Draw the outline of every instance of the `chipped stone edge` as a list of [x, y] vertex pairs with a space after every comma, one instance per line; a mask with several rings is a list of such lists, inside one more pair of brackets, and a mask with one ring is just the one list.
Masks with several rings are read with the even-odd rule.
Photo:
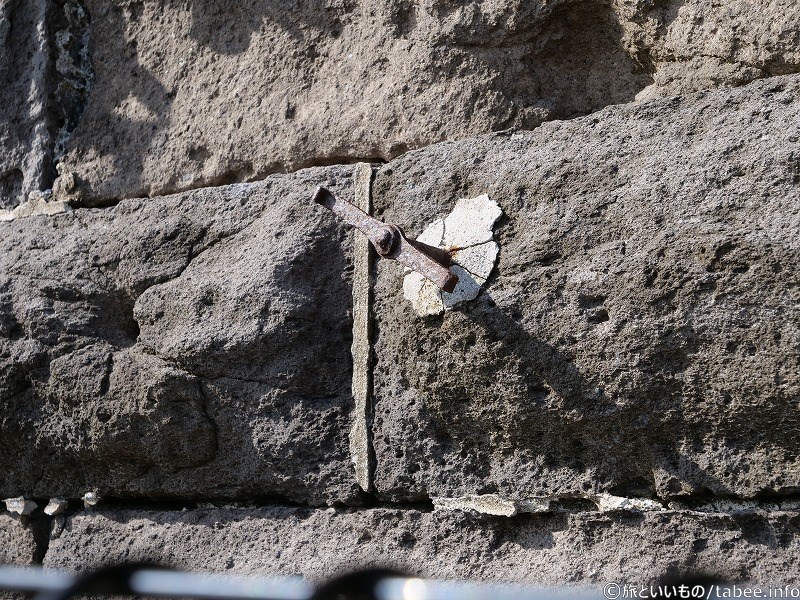
[[534, 498], [523, 500], [514, 500], [495, 494], [484, 494], [482, 495], [468, 495], [457, 497], [436, 497], [432, 498], [434, 510], [457, 511], [473, 511], [487, 515], [511, 517], [521, 513], [542, 513], [549, 512], [551, 507], [549, 498]]
[[[373, 491], [372, 477], [374, 466], [374, 459], [370, 437], [369, 423], [371, 408], [370, 400], [371, 392], [370, 354], [371, 350], [372, 294], [370, 279], [373, 257], [371, 244], [365, 237], [354, 231], [353, 247], [354, 259], [353, 290], [353, 339], [351, 350], [353, 359], [352, 392], [355, 403], [352, 426], [349, 435], [349, 447], [358, 485], [366, 492]], [[371, 192], [371, 185], [373, 174], [372, 166], [367, 163], [357, 163], [354, 169], [353, 175], [355, 194], [355, 205], [368, 214], [372, 213]]]
[[50, 192], [30, 192], [28, 200], [11, 210], [0, 210], [0, 222], [9, 222], [16, 219], [43, 215], [50, 216], [66, 213], [72, 210], [68, 202], [64, 201], [50, 201]]

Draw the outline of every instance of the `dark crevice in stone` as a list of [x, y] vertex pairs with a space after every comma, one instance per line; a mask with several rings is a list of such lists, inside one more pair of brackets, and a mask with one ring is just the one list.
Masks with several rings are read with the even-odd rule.
[[39, 565], [43, 564], [47, 552], [49, 548], [50, 538], [50, 534], [52, 526], [53, 517], [42, 514], [41, 516], [32, 520], [30, 524], [34, 535], [35, 549], [33, 564]]
[[14, 209], [16, 200], [22, 197], [22, 192], [24, 180], [23, 172], [19, 169], [14, 168], [4, 173], [0, 174], [0, 210], [5, 209]]
[[65, 153], [70, 136], [77, 127], [87, 103], [94, 76], [89, 50], [90, 20], [89, 12], [80, 0], [58, 0], [49, 4], [48, 21], [52, 83], [49, 101], [50, 123], [53, 133], [53, 159], [56, 163]]
[[280, 163], [256, 173], [247, 168], [241, 170], [229, 171], [211, 179], [200, 179], [191, 185], [166, 187], [140, 195], [108, 198], [102, 201], [93, 200], [91, 205], [85, 205], [79, 199], [71, 201], [74, 208], [112, 208], [124, 201], [137, 199], [158, 197], [238, 184], [246, 184], [259, 183], [274, 175], [292, 174], [303, 169], [322, 167], [345, 166], [361, 163], [367, 163], [375, 165], [387, 164], [388, 160], [397, 158], [402, 152], [387, 159], [381, 156], [357, 157], [341, 156], [321, 157], [306, 161], [300, 164], [290, 166]]
[[209, 411], [209, 400], [204, 388], [204, 384], [201, 380], [197, 380], [197, 385], [201, 402], [198, 408], [201, 413], [211, 426], [213, 436], [213, 449], [208, 460], [204, 463], [194, 465], [190, 468], [195, 468], [213, 461], [217, 456], [219, 450], [220, 430], [218, 424]]

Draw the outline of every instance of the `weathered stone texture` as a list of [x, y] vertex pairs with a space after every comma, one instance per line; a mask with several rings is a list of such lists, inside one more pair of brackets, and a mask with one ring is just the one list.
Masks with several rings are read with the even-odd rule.
[[545, 124], [533, 132], [500, 134], [436, 145], [404, 156], [383, 167], [375, 177], [375, 213], [416, 236], [429, 223], [448, 214], [457, 199], [487, 193], [507, 215], [496, 230], [501, 252], [497, 269], [478, 298], [440, 316], [419, 318], [402, 295], [403, 270], [388, 260], [377, 263], [375, 401], [376, 490], [381, 498], [399, 501], [495, 492], [519, 501], [529, 497], [607, 492], [625, 496], [643, 496], [796, 494], [800, 489], [800, 140], [800, 77], [777, 77], [737, 89], [605, 109], [587, 118]]
[[672, 0], [657, 3], [634, 0], [598, 1], [487, 2], [339, 0], [301, 3], [254, 0], [247, 2], [196, 1], [181, 3], [88, 0], [91, 17], [91, 57], [97, 75], [86, 110], [68, 145], [54, 190], [58, 199], [76, 198], [88, 205], [108, 204], [117, 198], [148, 195], [261, 178], [268, 173], [318, 164], [394, 157], [410, 148], [510, 127], [531, 128], [547, 120], [579, 115], [644, 95], [674, 94], [717, 85], [736, 85], [761, 76], [798, 71], [798, 13], [791, 0], [719, 2]]
[[635, 54], [637, 48], [644, 61], [651, 63], [653, 84], [638, 94], [639, 99], [678, 94], [720, 86], [740, 85], [764, 77], [800, 72], [800, 11], [795, 0], [712, 0], [686, 0], [662, 2], [644, 2], [640, 0], [619, 0], [618, 4], [630, 51]]
[[13, 517], [3, 512], [0, 516], [0, 565], [16, 565], [25, 566], [33, 564], [41, 560], [42, 552], [34, 528], [28, 523], [23, 523], [19, 517]]
[[52, 137], [48, 123], [48, 92], [47, 88], [49, 57], [46, 17], [48, 3], [44, 0], [0, 0], [0, 81], [3, 85], [0, 89], [0, 210], [13, 208], [24, 201], [29, 192], [41, 189], [52, 180]]
[[441, 578], [461, 578], [547, 584], [625, 582], [640, 584], [679, 574], [705, 572], [729, 581], [749, 581], [766, 584], [798, 583], [797, 569], [789, 568], [800, 560], [799, 515], [794, 512], [715, 515], [687, 512], [597, 514], [592, 512], [507, 518], [478, 516], [473, 513], [383, 509], [345, 510], [315, 510], [292, 508], [241, 510], [190, 510], [183, 512], [108, 511], [70, 516], [61, 535], [51, 539], [44, 566], [79, 571], [116, 561], [153, 561], [182, 569], [267, 574], [297, 574], [319, 581], [343, 571], [364, 567], [391, 566], [412, 574]]
[[30, 218], [0, 224], [0, 475], [0, 495], [78, 498], [89, 489], [103, 496], [213, 498], [278, 496], [309, 504], [357, 501], [358, 488], [352, 473], [347, 441], [352, 405], [349, 349], [351, 340], [350, 237], [345, 228], [307, 199], [319, 183], [349, 194], [351, 167], [331, 167], [269, 178], [260, 184], [242, 184], [144, 201], [132, 200], [106, 210], [82, 210], [59, 216]]

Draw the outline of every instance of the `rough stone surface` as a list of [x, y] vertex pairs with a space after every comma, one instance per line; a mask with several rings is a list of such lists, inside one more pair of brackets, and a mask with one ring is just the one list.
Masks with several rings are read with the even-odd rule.
[[794, 0], [705, 0], [684, 0], [661, 2], [649, 2], [638, 0], [622, 0], [617, 3], [631, 52], [637, 48], [644, 61], [651, 64], [653, 83], [637, 95], [638, 99], [680, 94], [720, 86], [736, 86], [764, 77], [796, 73], [800, 70], [800, 13]]
[[625, 582], [640, 584], [679, 574], [705, 572], [729, 581], [749, 581], [774, 585], [800, 582], [797, 570], [790, 567], [800, 562], [800, 516], [797, 512], [764, 513], [754, 512], [732, 516], [684, 512], [599, 514], [590, 512], [508, 517], [487, 517], [465, 512], [376, 509], [352, 510], [276, 508], [239, 510], [195, 510], [167, 512], [109, 511], [91, 514], [82, 513], [69, 517], [61, 534], [51, 539], [44, 566], [79, 571], [116, 561], [154, 561], [189, 570], [300, 575], [319, 581], [339, 572], [361, 567], [392, 566], [413, 574], [442, 578], [462, 578], [547, 584]]
[[[303, 1], [0, 0], [0, 500], [0, 563], [40, 563], [52, 537], [46, 564], [80, 570], [118, 560], [156, 560], [183, 568], [328, 576], [335, 571], [387, 563], [426, 575], [550, 583], [653, 580], [691, 570], [762, 583], [800, 582], [800, 143], [800, 12], [797, 0], [347, 0]], [[369, 244], [309, 199], [320, 183], [403, 229], [453, 250], [460, 287], [447, 295], [390, 261], [371, 262]], [[386, 162], [373, 182], [368, 164]]]
[[52, 180], [52, 136], [47, 115], [49, 56], [46, 17], [48, 3], [44, 0], [1, 0], [0, 5], [0, 81], [4, 82], [0, 90], [0, 175], [0, 211], [14, 208], [25, 200], [30, 192], [40, 190]]
[[420, 318], [402, 298], [403, 271], [390, 261], [377, 261], [375, 403], [376, 490], [380, 498], [394, 501], [498, 493], [512, 500], [605, 493], [622, 496], [667, 498], [709, 493], [721, 496], [790, 495], [800, 492], [800, 188], [800, 76], [763, 80], [741, 88], [606, 109], [583, 119], [545, 124], [533, 132], [500, 134], [432, 146], [397, 159], [377, 172], [373, 195], [376, 215], [401, 225], [411, 237], [449, 212], [458, 198], [487, 194], [501, 205], [506, 216], [494, 231], [500, 245], [499, 265], [478, 298], [440, 316]]
[[3, 513], [0, 517], [0, 565], [14, 565], [25, 566], [33, 564], [41, 560], [42, 553], [39, 543], [41, 539], [36, 533], [35, 528], [28, 522], [24, 522], [18, 517]]
[[351, 341], [350, 236], [346, 229], [308, 200], [315, 186], [323, 183], [346, 195], [351, 193], [351, 167], [330, 167], [271, 177], [259, 184], [240, 184], [144, 201], [126, 201], [111, 209], [84, 209], [53, 217], [33, 217], [0, 224], [0, 464], [0, 496], [81, 498], [87, 490], [103, 497], [281, 497], [310, 504], [359, 501], [347, 441], [352, 406], [350, 345]]
[[509, 127], [532, 128], [547, 120], [575, 116], [643, 96], [691, 91], [708, 86], [735, 85], [763, 76], [798, 71], [798, 15], [792, 0], [735, 1], [675, 0], [564, 0], [527, 2], [497, 1], [488, 2], [340, 0], [304, 3], [268, 0], [242, 2], [207, 0], [182, 3], [86, 0], [91, 20], [91, 58], [96, 76], [81, 119], [67, 145], [54, 189], [58, 200], [75, 199], [94, 206], [118, 199], [261, 178], [267, 173], [319, 164], [394, 157], [410, 148]]

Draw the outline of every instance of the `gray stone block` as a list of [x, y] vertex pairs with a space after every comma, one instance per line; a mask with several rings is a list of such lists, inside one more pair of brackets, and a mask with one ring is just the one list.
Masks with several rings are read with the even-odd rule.
[[734, 515], [671, 511], [647, 514], [586, 512], [512, 517], [486, 517], [470, 513], [406, 509], [318, 510], [278, 507], [266, 509], [217, 509], [164, 512], [127, 510], [80, 513], [68, 518], [63, 532], [51, 539], [44, 566], [81, 571], [118, 561], [151, 561], [187, 570], [261, 574], [301, 575], [317, 582], [356, 568], [387, 566], [426, 577], [522, 582], [532, 584], [604, 583], [612, 581], [643, 584], [686, 573], [705, 573], [727, 580], [779, 585], [799, 582], [794, 568], [800, 558], [797, 512], [786, 512]]
[[48, 532], [40, 527], [33, 527], [28, 519], [24, 522], [19, 518], [3, 512], [0, 516], [0, 565], [28, 566], [41, 561]]
[[406, 0], [296, 4], [266, 0], [243, 2], [195, 1], [184, 5], [88, 0], [94, 84], [82, 118], [67, 144], [55, 190], [57, 199], [76, 198], [88, 205], [108, 204], [118, 198], [158, 194], [260, 178], [272, 172], [365, 159], [387, 159], [431, 143], [513, 127], [530, 129], [547, 120], [583, 115], [607, 105], [631, 101], [642, 92], [645, 96], [683, 93], [706, 87], [741, 84], [755, 78], [798, 71], [797, 14], [789, 0], [764, 3], [756, 20], [749, 0], [727, 1], [725, 10], [701, 0], [657, 2], [584, 1], [457, 3], [441, 0], [420, 4]]
[[77, 499], [90, 490], [106, 496], [169, 498], [283, 497], [303, 503], [357, 502], [359, 493], [348, 450], [351, 409], [351, 233], [309, 200], [318, 183], [349, 194], [352, 167], [331, 167], [272, 177], [260, 183], [235, 185], [149, 200], [130, 200], [106, 210], [79, 210], [52, 218], [33, 217], [0, 224], [0, 403], [2, 418], [0, 496], [57, 497]]
[[545, 124], [531, 133], [510, 132], [432, 146], [393, 161], [378, 172], [373, 192], [376, 214], [418, 236], [428, 224], [448, 214], [458, 198], [488, 194], [505, 212], [494, 234], [500, 245], [499, 262], [480, 297], [440, 316], [419, 317], [402, 295], [403, 270], [389, 260], [377, 262], [374, 444], [377, 460], [375, 485], [380, 498], [396, 501], [495, 493], [513, 500], [598, 493], [667, 498], [698, 494], [747, 497], [799, 492], [800, 300], [800, 181], [797, 143], [800, 136], [800, 77], [777, 77], [737, 89], [605, 109], [587, 118]]

